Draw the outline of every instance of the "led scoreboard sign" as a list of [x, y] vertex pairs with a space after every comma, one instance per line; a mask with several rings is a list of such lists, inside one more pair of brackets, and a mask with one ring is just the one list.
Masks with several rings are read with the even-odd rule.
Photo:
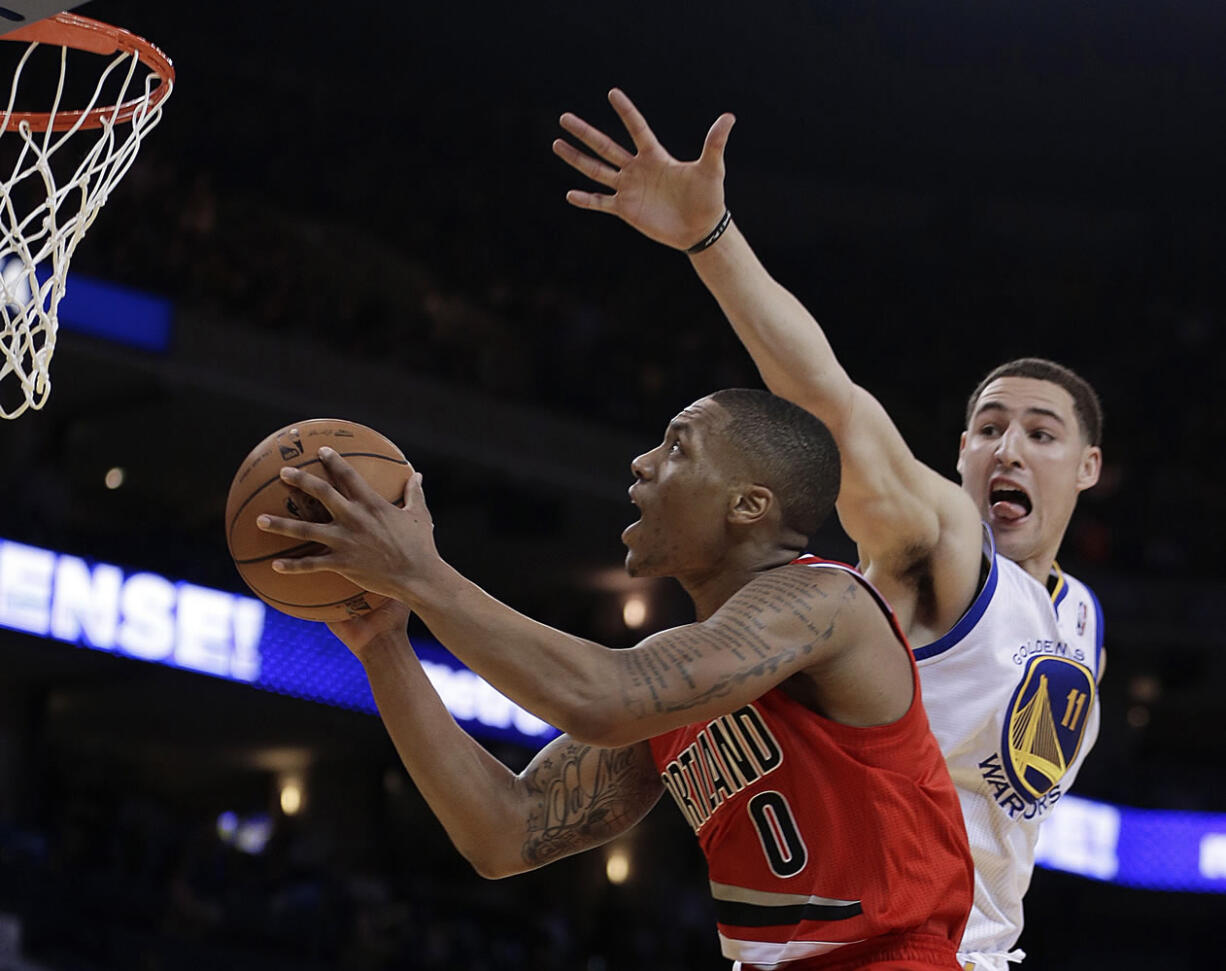
[[1041, 828], [1036, 861], [1043, 866], [1125, 886], [1155, 890], [1226, 893], [1226, 814], [1140, 809], [1065, 795]]
[[[377, 711], [361, 665], [324, 625], [295, 619], [268, 608], [258, 599], [169, 579], [151, 572], [126, 572], [119, 567], [0, 539], [0, 626], [117, 655], [193, 671], [296, 697], [372, 713]], [[455, 718], [474, 734], [511, 740], [536, 747], [558, 734], [554, 728], [510, 701], [433, 642], [416, 640], [414, 646], [432, 683]]]

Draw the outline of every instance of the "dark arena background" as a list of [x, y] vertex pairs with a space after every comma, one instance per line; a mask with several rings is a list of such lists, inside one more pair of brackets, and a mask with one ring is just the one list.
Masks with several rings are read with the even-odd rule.
[[[1040, 852], [1021, 942], [1032, 970], [1217, 967], [1226, 889], [1226, 645], [1223, 641], [1226, 301], [1222, 286], [1226, 7], [1215, 0], [1157, 3], [723, 2], [324, 4], [94, 0], [78, 12], [134, 30], [168, 52], [179, 76], [164, 116], [73, 258], [47, 405], [0, 426], [0, 969], [109, 969], [683, 969], [722, 968], [700, 852], [675, 808], [662, 803], [628, 839], [523, 876], [487, 883], [459, 857], [409, 781], [370, 706], [360, 668], [325, 630], [254, 610], [227, 554], [221, 518], [231, 474], [255, 442], [298, 418], [339, 415], [379, 428], [422, 470], [442, 555], [499, 597], [549, 623], [619, 647], [688, 616], [679, 587], [627, 580], [620, 570], [629, 464], [680, 407], [716, 387], [760, 384], [752, 365], [682, 255], [649, 242], [615, 220], [568, 207], [563, 192], [586, 185], [549, 151], [566, 109], [617, 132], [606, 90], [624, 87], [675, 155], [692, 159], [719, 111], [738, 114], [728, 153], [728, 204], [764, 262], [822, 321], [848, 371], [884, 403], [920, 459], [952, 475], [966, 394], [994, 363], [1029, 353], [1067, 362], [1099, 387], [1106, 413], [1103, 481], [1080, 501], [1060, 562], [1096, 589], [1105, 613], [1108, 657], [1099, 740]], [[548, 729], [495, 696], [416, 631], [444, 697], [462, 724], [518, 769]], [[813, 545], [827, 556], [855, 559], [848, 540], [832, 526]], [[144, 617], [141, 637], [116, 630], [120, 607]]]

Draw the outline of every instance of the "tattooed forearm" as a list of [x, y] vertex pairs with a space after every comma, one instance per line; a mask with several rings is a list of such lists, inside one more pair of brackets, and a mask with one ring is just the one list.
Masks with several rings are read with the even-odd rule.
[[[736, 594], [718, 612], [718, 623], [696, 624], [662, 633], [640, 646], [627, 659], [627, 673], [622, 696], [627, 709], [638, 715], [683, 710], [723, 696], [747, 681], [758, 679], [767, 691], [782, 668], [802, 657], [810, 656], [835, 634], [843, 606], [858, 596], [859, 583], [845, 574], [833, 578], [828, 570], [818, 583], [808, 567], [778, 570], [759, 578]], [[711, 683], [698, 685], [695, 671], [704, 660], [721, 653], [740, 663], [724, 666], [726, 672]]]
[[654, 804], [663, 790], [646, 742], [619, 749], [600, 748], [569, 741], [531, 767], [523, 778], [527, 791], [535, 800], [527, 822], [526, 838], [523, 848], [523, 859], [533, 867], [602, 843], [634, 825]]

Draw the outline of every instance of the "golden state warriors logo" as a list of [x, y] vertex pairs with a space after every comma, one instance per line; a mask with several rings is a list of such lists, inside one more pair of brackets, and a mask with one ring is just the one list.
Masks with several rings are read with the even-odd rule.
[[1056, 785], [1077, 757], [1096, 696], [1096, 685], [1091, 669], [1075, 661], [1062, 657], [1043, 655], [1032, 658], [1011, 703], [1002, 738], [1005, 768], [1017, 793], [1031, 800], [1038, 800]]

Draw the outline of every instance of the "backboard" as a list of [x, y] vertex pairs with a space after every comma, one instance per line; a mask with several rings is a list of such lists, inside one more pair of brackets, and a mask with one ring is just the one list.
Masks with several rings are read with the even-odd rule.
[[82, 3], [72, 3], [65, 0], [0, 0], [0, 35], [74, 7], [82, 6]]

